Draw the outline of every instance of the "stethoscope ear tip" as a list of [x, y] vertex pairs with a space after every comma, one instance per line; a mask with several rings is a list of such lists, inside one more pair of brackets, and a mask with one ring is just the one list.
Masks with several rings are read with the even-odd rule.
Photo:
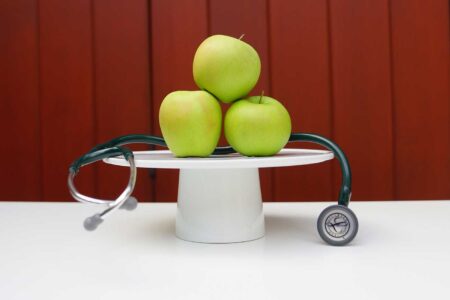
[[103, 220], [100, 215], [101, 214], [96, 214], [92, 216], [87, 218], [86, 218], [83, 224], [84, 228], [88, 231], [94, 231], [103, 221]]
[[130, 211], [136, 209], [138, 205], [138, 201], [135, 197], [131, 196], [120, 206], [120, 209], [124, 209]]

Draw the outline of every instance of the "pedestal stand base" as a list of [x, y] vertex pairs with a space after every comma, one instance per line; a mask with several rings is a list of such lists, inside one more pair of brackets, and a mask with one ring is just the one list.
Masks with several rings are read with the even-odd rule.
[[184, 240], [206, 243], [228, 243], [248, 241], [263, 237], [265, 232], [258, 168], [246, 168], [244, 169], [181, 169], [179, 179], [178, 201], [176, 223], [176, 236]]

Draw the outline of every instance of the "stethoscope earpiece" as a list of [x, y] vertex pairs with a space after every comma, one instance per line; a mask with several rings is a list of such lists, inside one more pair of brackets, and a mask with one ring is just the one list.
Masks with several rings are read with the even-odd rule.
[[[100, 213], [99, 213], [87, 218], [86, 218], [83, 224], [84, 228], [88, 231], [92, 231], [96, 230], [99, 225], [103, 222], [102, 214]], [[136, 209], [138, 205], [138, 201], [135, 197], [131, 196], [118, 208], [130, 211], [131, 211]]]
[[92, 216], [87, 218], [86, 218], [83, 224], [84, 228], [88, 231], [94, 231], [103, 221], [103, 220], [100, 215], [101, 214], [96, 214]]
[[120, 209], [122, 209], [126, 210], [131, 211], [137, 208], [138, 204], [138, 200], [135, 197], [131, 196], [120, 206]]

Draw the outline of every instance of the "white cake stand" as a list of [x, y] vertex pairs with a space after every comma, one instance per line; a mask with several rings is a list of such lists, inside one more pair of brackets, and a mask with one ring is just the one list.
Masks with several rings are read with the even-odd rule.
[[[319, 163], [333, 159], [334, 155], [331, 151], [299, 149], [284, 149], [273, 157], [245, 157], [238, 154], [216, 155], [206, 158], [175, 158], [170, 151], [140, 151], [134, 152], [136, 167], [147, 168], [180, 169], [176, 226], [176, 236], [182, 239], [195, 242], [212, 243], [228, 243], [254, 240], [264, 236], [265, 230], [258, 168], [305, 165]], [[128, 161], [121, 156], [104, 159], [105, 163], [122, 166], [129, 166]]]

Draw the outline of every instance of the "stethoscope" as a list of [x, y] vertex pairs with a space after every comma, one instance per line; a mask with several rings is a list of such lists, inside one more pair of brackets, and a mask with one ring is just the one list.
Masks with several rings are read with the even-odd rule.
[[[97, 145], [88, 152], [74, 161], [69, 168], [68, 185], [71, 194], [74, 199], [80, 202], [102, 205], [107, 206], [103, 211], [85, 219], [84, 223], [84, 228], [89, 231], [95, 230], [104, 220], [108, 216], [114, 211], [118, 209], [133, 210], [137, 207], [138, 202], [136, 198], [132, 196], [136, 181], [137, 171], [133, 153], [134, 152], [122, 146], [132, 144], [144, 144], [168, 147], [166, 143], [162, 137], [138, 134], [134, 134], [117, 137], [105, 143]], [[75, 187], [74, 180], [81, 167], [111, 157], [122, 155], [128, 162], [130, 167], [130, 174], [127, 186], [121, 194], [114, 200], [98, 199], [81, 194]], [[347, 207], [350, 201], [351, 195], [351, 170], [347, 159], [344, 153], [339, 146], [330, 140], [319, 135], [307, 133], [292, 133], [289, 139], [289, 143], [294, 142], [309, 142], [321, 145], [334, 153], [340, 164], [342, 176], [342, 180], [338, 200], [338, 205], [334, 206], [337, 214], [345, 215], [351, 213], [350, 218], [353, 218], [354, 214]], [[214, 151], [212, 155], [223, 155], [237, 152], [233, 148], [229, 147], [217, 147]], [[329, 216], [324, 222], [324, 228], [318, 230], [326, 232], [327, 228], [334, 228], [340, 224], [331, 224]], [[332, 244], [334, 241], [326, 241]], [[321, 234], [322, 238], [326, 238]], [[357, 221], [355, 216], [356, 223], [357, 227]]]

